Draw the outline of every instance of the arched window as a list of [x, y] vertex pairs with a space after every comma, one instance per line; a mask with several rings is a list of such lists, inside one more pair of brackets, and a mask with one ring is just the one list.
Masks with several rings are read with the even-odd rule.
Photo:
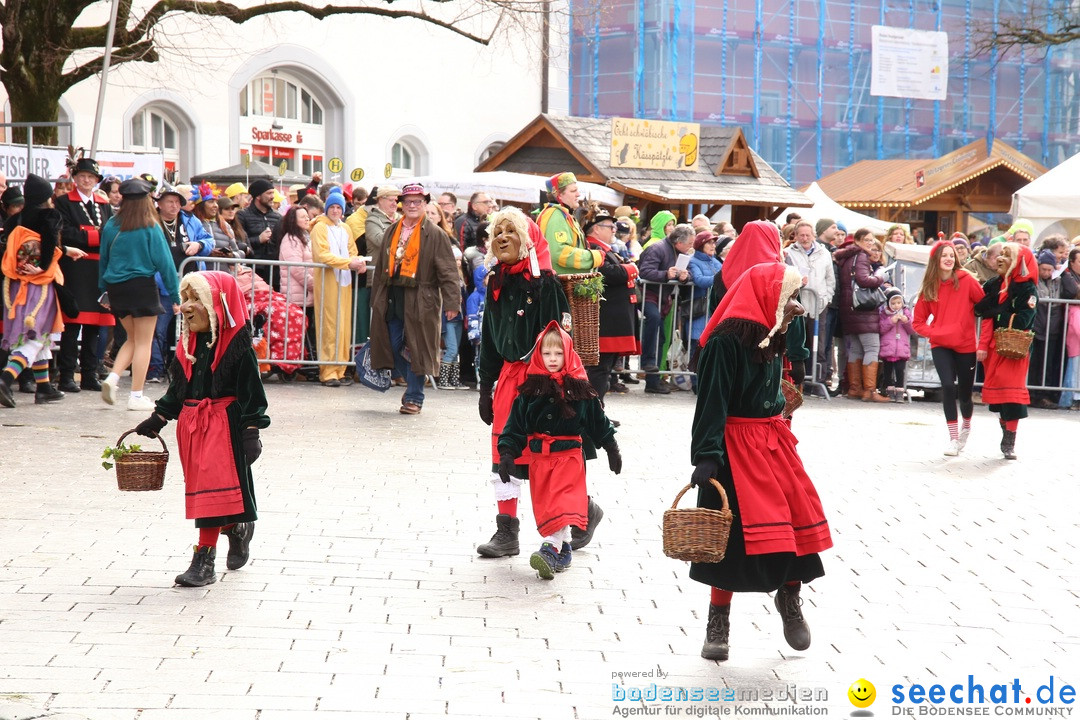
[[170, 151], [175, 154], [179, 148], [179, 134], [175, 125], [164, 114], [152, 107], [147, 107], [133, 115], [131, 121], [131, 146], [138, 149], [159, 150], [167, 155]]
[[501, 141], [499, 142], [494, 142], [488, 145], [481, 153], [477, 164], [481, 164], [489, 159], [505, 147], [506, 143]]
[[303, 123], [315, 125], [324, 125], [323, 108], [313, 94], [300, 81], [272, 69], [269, 74], [259, 76], [243, 87], [239, 93], [240, 116], [250, 116], [297, 120]]
[[414, 171], [414, 155], [410, 148], [402, 142], [398, 142], [393, 145], [391, 155], [391, 162], [392, 166], [395, 171], [409, 172], [410, 173]]

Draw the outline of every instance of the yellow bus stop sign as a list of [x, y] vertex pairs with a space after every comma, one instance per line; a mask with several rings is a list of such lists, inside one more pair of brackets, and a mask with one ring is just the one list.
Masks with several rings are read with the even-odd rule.
[[331, 173], [337, 173], [341, 172], [343, 168], [343, 164], [342, 160], [338, 157], [334, 157], [329, 160], [327, 166]]

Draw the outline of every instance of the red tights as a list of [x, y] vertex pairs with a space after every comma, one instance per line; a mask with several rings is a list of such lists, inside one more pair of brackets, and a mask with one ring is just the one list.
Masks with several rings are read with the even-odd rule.
[[223, 527], [209, 527], [199, 528], [199, 538], [198, 545], [201, 547], [216, 547], [220, 533], [225, 532], [234, 526], [231, 524]]

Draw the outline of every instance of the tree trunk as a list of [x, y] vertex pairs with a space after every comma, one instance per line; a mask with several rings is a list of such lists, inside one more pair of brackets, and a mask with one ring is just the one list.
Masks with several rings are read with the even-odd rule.
[[[11, 112], [10, 122], [56, 122], [59, 116], [60, 100], [63, 91], [51, 89], [47, 83], [24, 82], [22, 78], [9, 76], [3, 80], [9, 96]], [[35, 145], [58, 145], [58, 127], [54, 127], [33, 128], [33, 140]], [[27, 128], [12, 128], [12, 142], [25, 145], [27, 138]]]

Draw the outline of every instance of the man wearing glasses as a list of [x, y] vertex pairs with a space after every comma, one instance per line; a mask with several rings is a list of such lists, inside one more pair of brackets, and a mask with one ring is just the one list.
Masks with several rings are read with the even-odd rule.
[[439, 197], [438, 203], [439, 208], [445, 212], [455, 223], [460, 213], [457, 207], [457, 196], [451, 192], [444, 192]]
[[407, 415], [419, 414], [423, 405], [425, 376], [437, 374], [440, 360], [441, 315], [452, 321], [459, 313], [461, 301], [457, 264], [444, 232], [426, 217], [425, 206], [432, 200], [421, 184], [408, 184], [402, 190], [399, 198], [404, 215], [386, 230], [381, 248], [375, 258], [372, 290], [371, 365], [378, 369], [392, 369], [408, 383], [398, 412]]
[[490, 197], [482, 191], [472, 193], [467, 211], [457, 218], [454, 225], [455, 233], [461, 251], [476, 245], [476, 231], [480, 224], [490, 216], [494, 203]]

